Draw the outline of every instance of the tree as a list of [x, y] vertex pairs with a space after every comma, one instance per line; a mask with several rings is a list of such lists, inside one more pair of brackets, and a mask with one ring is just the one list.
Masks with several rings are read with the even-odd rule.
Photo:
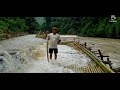
[[111, 18], [107, 17], [45, 17], [45, 19], [46, 21], [42, 27], [44, 26], [48, 31], [48, 27], [50, 31], [52, 29], [49, 27], [54, 26], [56, 26], [61, 34], [73, 34], [85, 36], [103, 37], [114, 38], [120, 38], [120, 18], [119, 16], [116, 23], [110, 23], [109, 20]]
[[0, 32], [4, 32], [4, 28], [8, 28], [7, 32], [8, 31], [15, 32], [24, 32], [33, 33], [40, 30], [40, 26], [36, 20], [35, 21], [35, 17], [0, 17]]

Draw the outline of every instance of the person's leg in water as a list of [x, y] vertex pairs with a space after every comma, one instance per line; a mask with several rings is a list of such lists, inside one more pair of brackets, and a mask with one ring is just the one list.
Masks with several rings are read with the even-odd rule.
[[55, 61], [57, 58], [57, 53], [53, 53], [55, 54]]
[[58, 49], [56, 49], [54, 51], [55, 59], [56, 61], [57, 57]]
[[53, 49], [49, 49], [50, 57], [50, 58], [52, 61], [52, 57]]
[[52, 53], [50, 53], [50, 58], [52, 61]]

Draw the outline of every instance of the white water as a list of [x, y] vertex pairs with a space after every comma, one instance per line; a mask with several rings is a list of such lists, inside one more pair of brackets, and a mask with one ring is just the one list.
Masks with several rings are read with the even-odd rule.
[[41, 60], [34, 62], [33, 66], [34, 65], [35, 66], [31, 67], [28, 71], [25, 72], [30, 73], [73, 73], [75, 72], [69, 69], [63, 67], [65, 67], [72, 64], [78, 64], [79, 67], [83, 67], [83, 66], [87, 65], [87, 63], [91, 60], [85, 56], [85, 55], [81, 53], [82, 54], [77, 53], [79, 52], [70, 47], [65, 45], [59, 45], [58, 48], [59, 50], [57, 62], [55, 59], [54, 61], [54, 55], [51, 62], [51, 59], [49, 63], [48, 62], [46, 57], [48, 56], [41, 58], [39, 59]]
[[79, 37], [76, 35], [61, 35], [61, 37]]
[[[51, 60], [48, 64], [46, 53], [46, 41], [42, 39], [38, 38], [35, 38], [35, 35], [26, 35], [28, 36], [24, 36], [11, 39], [2, 41], [0, 43], [0, 72], [3, 73], [75, 73], [75, 72], [65, 67], [72, 64], [78, 64], [79, 67], [82, 67], [87, 65], [87, 64], [90, 60], [87, 56], [75, 50], [71, 47], [64, 45], [60, 45], [58, 46], [59, 54], [58, 52], [58, 57], [57, 61], [54, 60], [54, 56], [53, 55], [52, 62]], [[8, 54], [11, 52], [17, 52], [14, 54]]]

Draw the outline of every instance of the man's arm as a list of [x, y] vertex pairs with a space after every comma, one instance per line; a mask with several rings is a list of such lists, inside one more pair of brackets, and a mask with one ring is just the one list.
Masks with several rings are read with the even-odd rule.
[[61, 41], [60, 35], [59, 34], [59, 38], [58, 45]]
[[61, 41], [60, 39], [58, 42], [58, 45]]

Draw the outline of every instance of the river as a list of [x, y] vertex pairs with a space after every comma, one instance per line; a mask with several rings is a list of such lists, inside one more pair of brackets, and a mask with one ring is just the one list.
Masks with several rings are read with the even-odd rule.
[[[75, 40], [79, 42], [81, 44], [85, 44], [83, 43], [87, 42], [87, 46], [92, 48], [92, 50], [97, 51], [99, 48], [101, 50], [102, 54], [106, 56], [107, 54], [109, 56], [110, 60], [113, 64], [112, 65], [113, 68], [119, 68], [120, 66], [120, 39], [115, 39], [103, 38], [89, 37], [77, 37]], [[68, 38], [68, 40], [73, 40], [70, 38]]]
[[[76, 64], [80, 67], [88, 66], [86, 65], [91, 61], [86, 55], [81, 52], [79, 52], [72, 47], [65, 45], [58, 45], [58, 51], [59, 49], [58, 57], [57, 61], [54, 60], [54, 56], [52, 59], [53, 60], [48, 63], [47, 59], [46, 50], [46, 40], [39, 38], [35, 38], [35, 35], [25, 35], [27, 36], [16, 37], [14, 38], [1, 41], [0, 42], [0, 73], [77, 73], [71, 69], [67, 68], [66, 67], [70, 65]], [[113, 68], [117, 68], [120, 67], [120, 39], [110, 39], [104, 38], [86, 37], [81, 37], [65, 35], [61, 35], [61, 37], [68, 37], [65, 39], [66, 38], [62, 38], [62, 41], [66, 40], [70, 41], [74, 39], [72, 38], [76, 38], [75, 41], [79, 41], [79, 43], [84, 44], [84, 42], [87, 42], [87, 45], [93, 49], [93, 50], [97, 50], [100, 49], [104, 56], [105, 55], [109, 55], [110, 59], [111, 60], [113, 64], [112, 63]]]
[[73, 48], [69, 46], [65, 45], [58, 45], [58, 49], [59, 51], [57, 61], [54, 60], [54, 56], [52, 59], [53, 60], [48, 63], [47, 59], [46, 50], [46, 40], [39, 38], [35, 38], [35, 35], [25, 35], [27, 36], [18, 37], [6, 40], [0, 41], [0, 72], [3, 73], [77, 73], [71, 69], [67, 68], [66, 67], [70, 65], [76, 64], [80, 67], [84, 67], [85, 66], [91, 61], [86, 55], [81, 52], [79, 52]]

